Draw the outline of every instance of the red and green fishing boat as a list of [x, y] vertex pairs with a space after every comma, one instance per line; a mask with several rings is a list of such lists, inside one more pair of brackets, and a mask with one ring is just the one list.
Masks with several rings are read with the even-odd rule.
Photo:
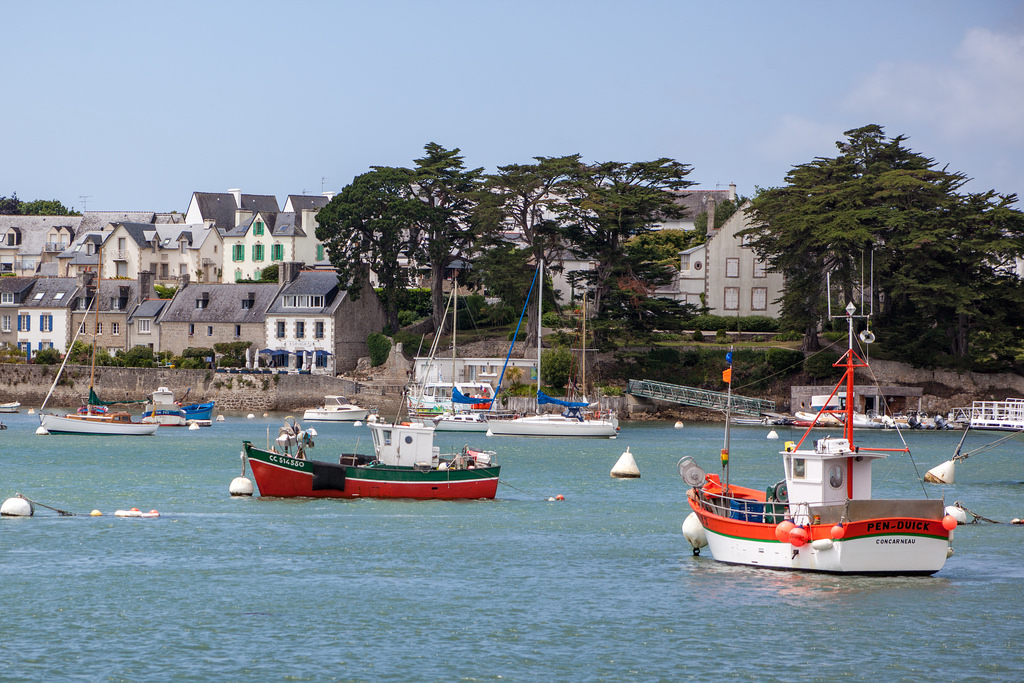
[[311, 448], [316, 431], [303, 429], [290, 417], [273, 445], [261, 450], [248, 441], [243, 442], [243, 454], [249, 465], [261, 496], [274, 497], [459, 499], [494, 499], [500, 471], [494, 452], [466, 448], [444, 457], [433, 444], [434, 426], [421, 423], [370, 423], [374, 455], [341, 454], [336, 463], [307, 459], [307, 450]]

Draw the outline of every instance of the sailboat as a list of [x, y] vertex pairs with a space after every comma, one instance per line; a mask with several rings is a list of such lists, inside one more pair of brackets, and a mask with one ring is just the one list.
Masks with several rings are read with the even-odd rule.
[[[537, 414], [506, 419], [488, 418], [488, 433], [493, 435], [512, 436], [543, 436], [616, 438], [619, 429], [617, 417], [610, 410], [606, 415], [588, 413], [589, 403], [586, 401], [575, 402], [550, 397], [541, 390], [541, 337], [542, 295], [538, 294], [537, 323]], [[540, 406], [546, 404], [556, 405], [565, 409], [560, 413], [540, 413]], [[539, 263], [539, 287], [538, 292], [542, 291], [544, 262]], [[584, 332], [584, 367], [585, 365], [585, 330]]]
[[[737, 486], [729, 481], [729, 422], [727, 418], [725, 445], [721, 452], [723, 475], [705, 473], [689, 455], [678, 462], [679, 473], [690, 488], [686, 496], [692, 511], [683, 524], [683, 533], [697, 555], [706, 544], [718, 562], [767, 568], [850, 574], [901, 575], [930, 575], [940, 570], [953, 550], [951, 544], [957, 520], [946, 512], [941, 499], [872, 499], [871, 465], [887, 457], [887, 452], [910, 452], [905, 443], [903, 448], [872, 448], [854, 445], [853, 402], [854, 370], [869, 366], [854, 350], [854, 304], [847, 305], [848, 350], [834, 366], [844, 368], [844, 375], [831, 394], [835, 395], [845, 386], [845, 418], [842, 438], [827, 436], [814, 441], [809, 447], [801, 447], [812, 431], [809, 426], [798, 443], [786, 442], [782, 455], [785, 478], [764, 490]], [[729, 366], [722, 379], [731, 380], [731, 357]]]
[[[410, 393], [408, 406], [411, 413], [432, 422], [437, 431], [487, 432], [488, 425], [483, 412], [490, 408], [494, 395], [493, 387], [488, 382], [456, 382], [457, 281], [453, 279], [452, 293], [448, 303], [452, 308], [452, 337], [451, 382], [425, 382], [415, 394]], [[443, 328], [436, 333], [430, 357], [432, 363]]]
[[[132, 421], [130, 413], [123, 411], [108, 411], [95, 394], [94, 387], [96, 352], [96, 334], [93, 335], [89, 397], [81, 412], [58, 415], [45, 412], [46, 405], [62, 375], [71, 354], [70, 350], [84, 327], [88, 314], [88, 309], [82, 323], [77, 332], [39, 412], [41, 433], [113, 435], [150, 435], [156, 433], [159, 423], [147, 424]], [[90, 305], [95, 313], [95, 321], [98, 321], [98, 304], [100, 279], [98, 276], [96, 292]], [[102, 268], [102, 251], [100, 251], [99, 268]]]

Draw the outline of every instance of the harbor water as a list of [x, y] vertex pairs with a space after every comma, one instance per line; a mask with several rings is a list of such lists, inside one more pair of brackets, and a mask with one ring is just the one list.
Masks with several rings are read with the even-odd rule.
[[[436, 435], [443, 453], [468, 443], [497, 451], [502, 481], [494, 501], [279, 500], [229, 497], [229, 482], [242, 473], [241, 441], [263, 445], [276, 434], [284, 414], [250, 419], [237, 414], [203, 429], [162, 428], [152, 437], [36, 436], [37, 416], [22, 413], [1, 416], [8, 429], [0, 432], [0, 499], [21, 494], [72, 516], [37, 505], [34, 518], [0, 518], [0, 659], [4, 681], [676, 681], [681, 680], [1024, 681], [1022, 600], [1024, 527], [1007, 523], [1024, 515], [1024, 442], [1018, 439], [959, 463], [953, 486], [922, 485], [918, 477], [954, 454], [958, 432], [903, 432], [914, 458], [898, 453], [874, 466], [875, 498], [943, 497], [993, 521], [963, 526], [955, 531], [955, 553], [933, 577], [889, 578], [816, 575], [717, 564], [707, 550], [695, 557], [679, 528], [689, 511], [675, 463], [688, 454], [708, 471], [720, 471], [721, 424], [624, 423], [617, 440], [518, 438], [449, 433]], [[732, 429], [730, 480], [761, 489], [780, 480], [782, 444], [803, 432], [779, 426], [777, 441], [767, 440], [768, 426]], [[327, 460], [342, 451], [370, 451], [369, 430], [349, 424], [318, 424], [314, 457]], [[637, 461], [641, 479], [613, 479], [608, 474], [627, 446]], [[896, 433], [858, 432], [861, 445], [893, 445]], [[159, 509], [159, 519], [117, 519], [114, 510]], [[972, 433], [965, 451], [997, 438], [994, 433]]]

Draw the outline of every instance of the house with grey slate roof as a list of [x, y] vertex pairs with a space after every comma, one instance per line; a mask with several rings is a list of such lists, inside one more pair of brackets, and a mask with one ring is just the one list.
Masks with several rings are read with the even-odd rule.
[[20, 308], [27, 299], [36, 279], [32, 277], [0, 277], [0, 343], [18, 347], [20, 340], [19, 322]]
[[154, 351], [160, 350], [160, 327], [156, 321], [164, 307], [171, 301], [166, 299], [149, 298], [144, 300], [129, 314], [127, 323], [128, 345], [129, 349], [139, 346], [145, 346]]
[[[80, 283], [76, 278], [56, 278], [38, 277], [34, 278], [16, 278], [32, 280], [30, 288], [26, 290], [19, 285], [18, 302], [10, 307], [0, 303], [0, 328], [6, 332], [16, 332], [17, 337], [15, 343], [24, 353], [31, 349], [32, 355], [44, 348], [57, 348], [62, 354], [66, 351], [73, 324], [72, 318]], [[9, 298], [6, 291], [0, 291], [0, 301]], [[15, 278], [0, 278], [4, 280]]]
[[281, 288], [266, 313], [267, 349], [288, 354], [280, 356], [293, 370], [304, 369], [316, 374], [335, 374], [355, 368], [359, 358], [370, 354], [365, 340], [370, 333], [382, 331], [386, 321], [384, 311], [372, 287], [364, 286], [359, 299], [355, 300], [340, 288], [336, 271], [303, 271], [303, 263], [287, 262], [279, 270]]
[[78, 278], [80, 286], [77, 305], [73, 310], [74, 326], [81, 330], [78, 339], [91, 346], [95, 337], [96, 348], [102, 348], [112, 355], [130, 350], [134, 345], [130, 339], [129, 324], [133, 312], [147, 299], [156, 298], [153, 275], [144, 271], [137, 280], [121, 279], [103, 279], [98, 282], [93, 271], [85, 271]]
[[[265, 347], [265, 315], [279, 288], [279, 284], [234, 284], [190, 283], [182, 279], [183, 284], [159, 314], [155, 323], [159, 328], [156, 351], [171, 351], [176, 356], [187, 348], [212, 348], [215, 343], [249, 341], [258, 349]], [[142, 333], [137, 331], [133, 333], [138, 340]]]
[[105, 237], [103, 249], [103, 277], [136, 278], [141, 271], [153, 272], [158, 283], [173, 286], [182, 275], [188, 275], [202, 282], [216, 282], [219, 278], [223, 245], [219, 232], [210, 224], [174, 224], [162, 225], [131, 223], [113, 223], [111, 232]]

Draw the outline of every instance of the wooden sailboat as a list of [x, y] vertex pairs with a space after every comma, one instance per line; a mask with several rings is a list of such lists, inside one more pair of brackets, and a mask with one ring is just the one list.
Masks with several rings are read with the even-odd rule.
[[[123, 411], [108, 411], [103, 407], [98, 405], [94, 388], [96, 353], [96, 335], [94, 326], [89, 391], [89, 397], [81, 412], [58, 415], [45, 412], [46, 405], [54, 389], [61, 377], [70, 355], [69, 349], [39, 412], [39, 416], [42, 433], [113, 435], [150, 435], [156, 432], [160, 424], [145, 424], [132, 421], [130, 413]], [[94, 312], [94, 325], [98, 320], [98, 303], [101, 280], [102, 249], [99, 254], [96, 292], [90, 304]], [[88, 314], [88, 309], [81, 325], [72, 342], [72, 346], [84, 327]]]

